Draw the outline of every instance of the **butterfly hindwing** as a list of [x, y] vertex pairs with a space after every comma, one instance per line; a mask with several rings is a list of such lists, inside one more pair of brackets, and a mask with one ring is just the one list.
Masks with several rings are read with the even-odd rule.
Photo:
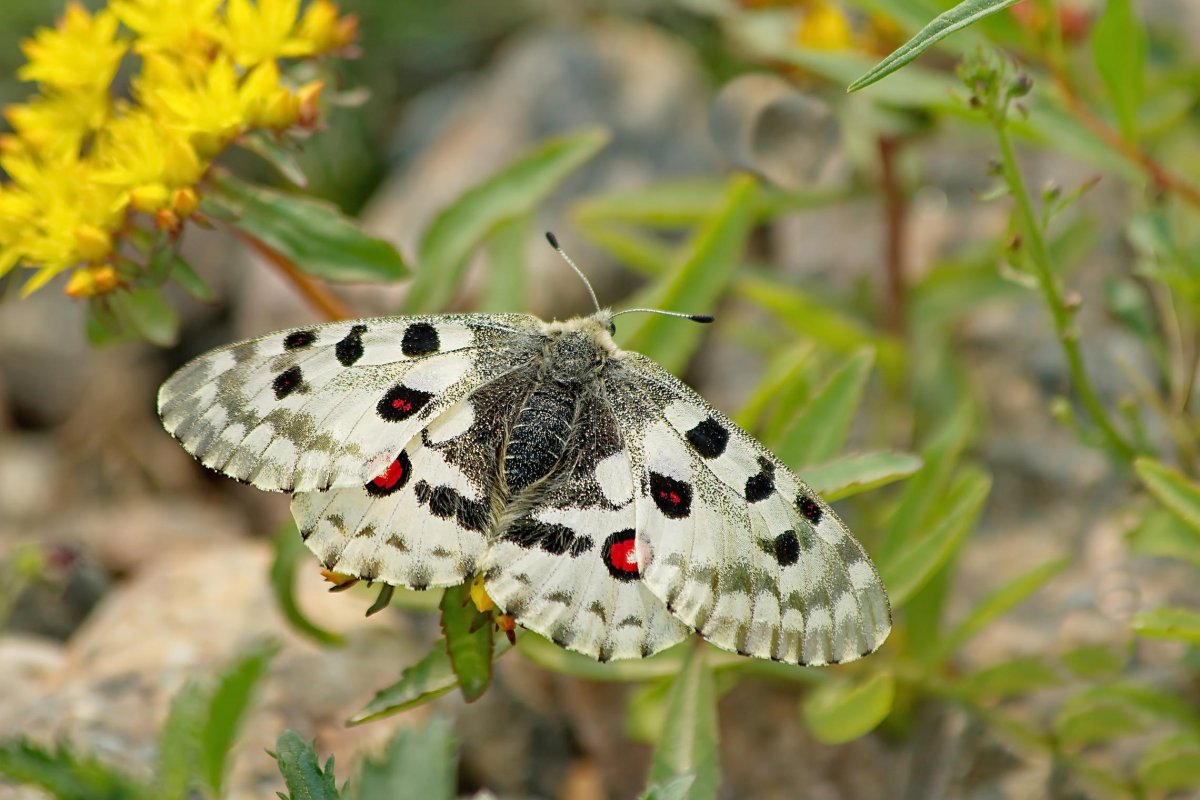
[[636, 513], [631, 466], [612, 411], [599, 397], [589, 396], [582, 401], [575, 426], [570, 457], [534, 494], [537, 502], [514, 511], [499, 529], [484, 564], [485, 585], [497, 604], [522, 625], [566, 648], [602, 660], [646, 657], [684, 639], [690, 633], [642, 583], [637, 565], [635, 531]]
[[211, 351], [178, 370], [159, 390], [159, 412], [168, 431], [205, 465], [266, 490], [301, 492], [332, 487], [360, 485], [378, 475], [417, 432], [476, 387], [524, 362], [539, 348], [541, 323], [531, 316], [513, 314], [383, 318], [341, 322], [285, 331]]
[[829, 507], [770, 452], [654, 362], [635, 353], [625, 353], [606, 376], [638, 480], [637, 532], [646, 545], [642, 579], [678, 618], [718, 646], [744, 654], [803, 664], [842, 663], [876, 650], [890, 630], [890, 611], [883, 587], [869, 558]]

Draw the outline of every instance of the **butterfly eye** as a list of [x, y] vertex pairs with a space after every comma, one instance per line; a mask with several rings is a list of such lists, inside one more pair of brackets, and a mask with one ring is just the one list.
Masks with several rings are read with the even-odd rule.
[[611, 335], [615, 335], [616, 331], [615, 322], [609, 320], [608, 327], [608, 331]]

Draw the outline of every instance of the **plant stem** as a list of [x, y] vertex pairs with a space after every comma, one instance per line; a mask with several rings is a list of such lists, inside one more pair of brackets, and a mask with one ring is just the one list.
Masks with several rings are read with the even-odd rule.
[[885, 216], [885, 264], [887, 280], [887, 290], [884, 320], [893, 333], [903, 336], [906, 328], [906, 282], [907, 216], [906, 199], [896, 172], [896, 157], [902, 143], [901, 138], [884, 135], [879, 138], [878, 143]]
[[1077, 331], [1073, 324], [1074, 312], [1066, 302], [1050, 264], [1049, 252], [1022, 174], [1018, 166], [1011, 138], [1007, 129], [1005, 116], [1006, 110], [1002, 107], [990, 114], [999, 143], [1005, 179], [1016, 204], [1017, 212], [1038, 283], [1049, 310], [1066, 358], [1071, 380], [1084, 407], [1114, 453], [1127, 464], [1131, 463], [1136, 454], [1133, 448], [1118, 431], [1109, 417], [1108, 412], [1089, 380], [1079, 344]]

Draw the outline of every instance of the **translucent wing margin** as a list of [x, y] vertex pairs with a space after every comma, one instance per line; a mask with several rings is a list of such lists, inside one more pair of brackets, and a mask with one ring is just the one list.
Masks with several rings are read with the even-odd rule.
[[625, 353], [605, 371], [605, 385], [628, 444], [637, 491], [637, 526], [644, 583], [678, 618], [717, 646], [743, 654], [806, 665], [841, 663], [865, 656], [879, 647], [891, 629], [890, 609], [882, 583], [869, 557], [829, 507], [769, 451], [693, 391], [649, 359], [636, 353]]
[[265, 490], [300, 492], [361, 485], [379, 475], [418, 432], [477, 387], [519, 366], [541, 348], [541, 322], [532, 316], [513, 314], [378, 318], [340, 322], [282, 331], [214, 350], [181, 367], [160, 389], [157, 406], [166, 429], [204, 465]]

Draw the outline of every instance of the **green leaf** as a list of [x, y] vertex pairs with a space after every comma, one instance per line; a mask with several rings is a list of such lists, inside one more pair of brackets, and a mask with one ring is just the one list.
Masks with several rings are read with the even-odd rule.
[[1015, 4], [1018, 0], [966, 0], [939, 15], [914, 36], [849, 85], [848, 92], [857, 91], [878, 81], [906, 65], [935, 43], [954, 32], [968, 26], [982, 18]]
[[173, 260], [170, 271], [170, 276], [186, 291], [196, 299], [202, 302], [212, 302], [215, 298], [215, 294], [212, 289], [194, 269], [182, 258], [176, 255]]
[[531, 233], [533, 220], [531, 213], [507, 221], [497, 226], [487, 243], [488, 266], [487, 275], [487, 286], [481, 310], [493, 312], [513, 312], [525, 310], [527, 303], [526, 251], [532, 239]]
[[1124, 667], [1127, 660], [1107, 645], [1092, 644], [1078, 647], [1063, 653], [1060, 658], [1064, 666], [1077, 676], [1086, 680], [1097, 680], [1116, 676]]
[[633, 271], [653, 280], [658, 280], [678, 259], [678, 249], [654, 236], [643, 233], [623, 223], [577, 222], [578, 231], [594, 245], [602, 249]]
[[203, 775], [202, 742], [204, 729], [212, 693], [205, 690], [197, 683], [188, 681], [172, 699], [167, 719], [158, 736], [158, 761], [155, 773], [155, 795], [159, 797], [187, 797], [190, 790], [200, 787]]
[[227, 767], [227, 760], [238, 733], [246, 717], [253, 694], [279, 647], [274, 643], [266, 641], [256, 646], [234, 663], [220, 678], [211, 697], [201, 738], [202, 773], [207, 784], [215, 796], [221, 796]]
[[322, 767], [311, 743], [303, 741], [297, 733], [287, 729], [278, 738], [274, 755], [290, 795], [280, 795], [286, 800], [338, 800], [339, 796], [333, 771], [333, 756]]
[[1138, 779], [1144, 788], [1163, 793], [1179, 792], [1200, 787], [1200, 736], [1194, 733], [1182, 733], [1161, 740], [1146, 750], [1137, 766]]
[[653, 783], [640, 798], [640, 800], [687, 800], [691, 787], [695, 781], [695, 776], [690, 774], [677, 777], [665, 784]]
[[895, 695], [895, 681], [891, 673], [881, 672], [870, 675], [857, 684], [846, 681], [831, 681], [812, 690], [802, 700], [802, 709], [805, 721], [817, 739], [828, 744], [840, 744], [854, 740], [874, 730], [891, 712]]
[[129, 777], [93, 759], [77, 756], [62, 744], [51, 750], [22, 738], [0, 742], [0, 775], [16, 783], [40, 787], [56, 798], [69, 798], [73, 800], [134, 800], [153, 797], [149, 791]]
[[281, 140], [277, 137], [264, 131], [257, 131], [240, 137], [237, 142], [240, 147], [258, 155], [276, 169], [281, 176], [297, 187], [303, 188], [307, 186], [308, 180], [297, 158], [299, 148], [289, 139]]
[[645, 659], [601, 663], [589, 657], [563, 649], [544, 638], [530, 631], [523, 631], [516, 646], [523, 656], [542, 668], [586, 680], [630, 682], [678, 675], [686, 657], [688, 645], [681, 644]]
[[979, 470], [965, 470], [944, 498], [944, 505], [940, 520], [930, 532], [921, 538], [913, 539], [894, 555], [881, 563], [880, 572], [894, 608], [899, 608], [936, 573], [939, 568], [954, 554], [972, 527], [982, 508], [990, 490], [991, 477]]
[[202, 200], [202, 208], [211, 215], [229, 222], [232, 226], [288, 259], [306, 273], [334, 282], [385, 282], [399, 280], [409, 272], [401, 256], [389, 242], [365, 234], [356, 222], [347, 218], [332, 204], [301, 195], [289, 194], [244, 182], [228, 174], [220, 174]]
[[1057, 713], [1053, 724], [1056, 735], [1063, 745], [1078, 746], [1094, 744], [1108, 741], [1145, 730], [1148, 724], [1134, 709], [1119, 701], [1083, 694], [1071, 698]]
[[632, 223], [657, 228], [676, 228], [687, 227], [710, 217], [725, 203], [728, 189], [722, 181], [711, 178], [698, 178], [662, 182], [631, 190], [625, 189], [605, 192], [588, 197], [576, 204], [572, 211], [573, 219], [583, 228], [601, 223], [606, 225], [616, 222]]
[[308, 562], [312, 556], [303, 543], [294, 523], [290, 522], [282, 526], [274, 537], [274, 552], [269, 577], [273, 593], [280, 610], [293, 629], [321, 644], [339, 646], [345, 643], [344, 637], [337, 633], [323, 629], [310, 621], [301, 610], [294, 596], [295, 574], [301, 561]]
[[748, 431], [759, 431], [761, 439], [774, 447], [774, 438], [790, 418], [789, 410], [800, 403], [798, 398], [804, 398], [808, 391], [806, 373], [811, 363], [815, 348], [812, 342], [804, 341], [790, 345], [772, 358], [750, 397], [734, 417], [734, 421]]
[[712, 672], [705, 659], [707, 648], [696, 640], [682, 670], [673, 683], [669, 697], [666, 724], [652, 758], [650, 783], [665, 785], [678, 778], [691, 775], [695, 778], [686, 795], [689, 800], [712, 800], [716, 799], [719, 783], [716, 696]]
[[1135, 634], [1148, 638], [1167, 639], [1200, 644], [1200, 612], [1188, 608], [1176, 607], [1164, 607], [1137, 614], [1133, 619], [1133, 628]]
[[795, 469], [832, 458], [843, 449], [864, 393], [867, 381], [875, 361], [875, 352], [871, 349], [863, 349], [851, 356], [815, 393], [808, 403], [792, 420], [781, 436], [776, 446], [776, 452], [783, 461]]
[[1161, 503], [1185, 521], [1200, 534], [1200, 486], [1172, 468], [1150, 458], [1142, 457], [1134, 462], [1135, 470], [1145, 486]]
[[1092, 53], [1098, 71], [1105, 85], [1123, 137], [1127, 142], [1134, 142], [1138, 139], [1137, 118], [1142, 98], [1147, 44], [1145, 31], [1132, 0], [1106, 0], [1105, 9], [1093, 27], [1091, 37]]
[[435, 718], [419, 728], [401, 728], [389, 743], [382, 758], [377, 760], [369, 757], [362, 762], [356, 779], [351, 781], [348, 796], [352, 800], [452, 800], [456, 795], [456, 747], [450, 724], [442, 718]]
[[843, 457], [806, 467], [802, 471], [802, 478], [828, 502], [859, 494], [903, 479], [917, 472], [922, 466], [921, 458], [908, 453], [885, 451], [873, 451]]
[[943, 638], [940, 648], [940, 656], [945, 657], [953, 653], [968, 640], [980, 632], [992, 622], [1026, 599], [1045, 584], [1050, 579], [1062, 571], [1069, 563], [1067, 559], [1058, 559], [1041, 565], [1011, 580], [985, 598], [949, 633]]
[[425, 233], [419, 248], [418, 269], [410, 286], [405, 305], [406, 313], [434, 312], [445, 308], [459, 285], [470, 254], [501, 223], [531, 212], [572, 172], [595, 155], [608, 142], [609, 136], [604, 130], [589, 130], [568, 136], [549, 140], [465, 193], [439, 214]]
[[[749, 230], [756, 183], [751, 176], [739, 175], [730, 180], [722, 203], [694, 234], [685, 257], [678, 262], [662, 283], [639, 300], [637, 305], [689, 313], [710, 313], [725, 293], [738, 266]], [[685, 367], [703, 335], [703, 327], [689, 322], [653, 314], [638, 314], [619, 320], [617, 340], [623, 348], [635, 350], [653, 359], [669, 371], [678, 372]]]
[[494, 625], [490, 617], [481, 620], [481, 614], [470, 599], [470, 583], [445, 589], [440, 606], [441, 614], [441, 626], [445, 639], [446, 650], [464, 698], [468, 702], [473, 702], [485, 692], [491, 681], [491, 668], [493, 657], [493, 633]]
[[960, 691], [979, 700], [994, 701], [1027, 694], [1040, 689], [1058, 686], [1063, 682], [1054, 669], [1039, 656], [1023, 656], [982, 669], [969, 676], [955, 688]]
[[970, 406], [964, 404], [957, 409], [926, 445], [921, 455], [923, 467], [906, 482], [900, 502], [885, 533], [879, 557], [880, 561], [887, 561], [933, 523], [945, 499], [946, 488], [959, 455], [966, 444], [972, 430], [973, 414]]
[[110, 306], [122, 325], [150, 343], [164, 347], [173, 345], [177, 341], [179, 328], [178, 315], [162, 296], [160, 290], [153, 288], [135, 288], [130, 290], [113, 292], [109, 297]]
[[624, 730], [626, 737], [632, 741], [649, 744], [653, 744], [661, 740], [667, 717], [669, 696], [674, 682], [664, 677], [637, 687], [627, 695]]
[[1156, 506], [1147, 512], [1141, 521], [1127, 534], [1131, 551], [1137, 555], [1180, 559], [1200, 568], [1200, 537], [1195, 529], [1173, 512], [1160, 506]]

